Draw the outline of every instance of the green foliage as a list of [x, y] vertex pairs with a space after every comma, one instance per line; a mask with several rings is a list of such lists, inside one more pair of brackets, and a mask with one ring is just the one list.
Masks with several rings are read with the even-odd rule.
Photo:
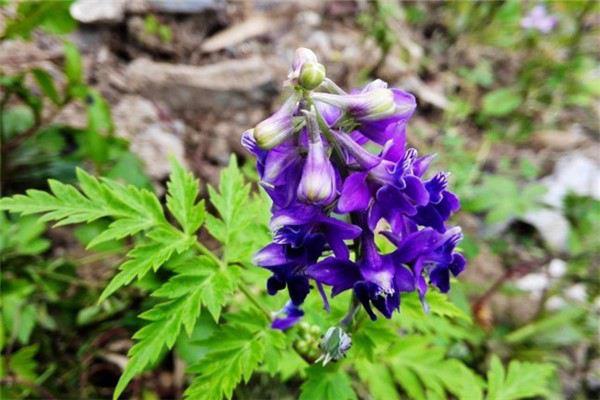
[[357, 399], [356, 395], [352, 387], [350, 378], [347, 373], [340, 369], [332, 366], [328, 367], [323, 367], [316, 365], [307, 370], [307, 378], [301, 387], [300, 400], [308, 400], [317, 398], [327, 400], [353, 400]]
[[144, 29], [147, 34], [154, 35], [158, 37], [162, 42], [168, 43], [172, 41], [173, 37], [173, 33], [171, 29], [168, 25], [161, 24], [158, 20], [154, 15], [147, 15], [144, 21]]
[[513, 361], [508, 365], [508, 371], [505, 370], [498, 358], [494, 356], [491, 361], [490, 369], [488, 373], [488, 391], [487, 400], [510, 400], [526, 398], [536, 396], [547, 396], [549, 393], [547, 389], [548, 385], [548, 381], [553, 374], [554, 366], [547, 364], [535, 364], [523, 362]]
[[[127, 258], [100, 296], [99, 302], [103, 302], [120, 288], [142, 279], [149, 273], [158, 269], [174, 257], [178, 258], [170, 267], [172, 277], [151, 294], [161, 301], [139, 316], [148, 322], [133, 336], [137, 341], [129, 352], [130, 360], [115, 390], [115, 398], [121, 394], [131, 379], [159, 360], [165, 350], [173, 347], [183, 327], [187, 335], [191, 335], [202, 307], [206, 308], [217, 322], [223, 308], [230, 300], [240, 280], [239, 267], [227, 263], [247, 263], [248, 259], [241, 256], [254, 250], [257, 238], [238, 240], [244, 228], [257, 223], [255, 211], [260, 200], [256, 197], [253, 203], [248, 203], [249, 189], [233, 157], [230, 167], [222, 172], [219, 190], [209, 188], [211, 202], [221, 217], [206, 214], [203, 200], [198, 202], [199, 182], [181, 166], [173, 162], [173, 172], [168, 184], [166, 207], [180, 228], [169, 223], [157, 198], [147, 190], [125, 185], [107, 178], [97, 179], [78, 168], [77, 173], [79, 188], [53, 180], [49, 181], [51, 193], [29, 189], [25, 195], [18, 195], [0, 200], [0, 208], [24, 215], [40, 214], [40, 221], [56, 221], [55, 226], [93, 222], [107, 219], [111, 221], [104, 231], [89, 242], [88, 247], [96, 247], [107, 242], [144, 233], [144, 237], [127, 253]], [[237, 240], [238, 249], [229, 253], [225, 251], [221, 260], [197, 242], [195, 235], [206, 218], [210, 233], [224, 243], [232, 243]], [[257, 335], [257, 346], [264, 355], [264, 340], [276, 334], [269, 330], [251, 333]], [[230, 393], [241, 378], [236, 378], [223, 393]], [[249, 353], [258, 365], [263, 356]], [[204, 255], [189, 256], [192, 249]], [[239, 362], [245, 366], [247, 359], [243, 358]], [[239, 376], [248, 379], [248, 372]]]
[[[0, 135], [3, 141], [3, 174], [7, 177], [2, 183], [4, 191], [9, 193], [27, 188], [42, 186], [45, 179], [53, 177], [65, 182], [72, 181], [74, 167], [84, 160], [93, 162], [96, 170], [107, 175], [145, 186], [149, 186], [149, 181], [141, 171], [141, 164], [128, 150], [128, 143], [124, 140], [113, 136], [114, 128], [109, 105], [100, 93], [85, 84], [84, 74], [81, 56], [76, 46], [67, 42], [64, 47], [65, 59], [63, 69], [66, 85], [58, 85], [47, 71], [36, 68], [13, 75], [1, 77], [2, 97], [0, 103]], [[67, 106], [77, 101], [85, 107], [87, 116], [87, 126], [83, 129], [54, 123], [53, 119]], [[70, 142], [77, 142], [75, 150]]]
[[186, 391], [186, 398], [193, 399], [218, 400], [224, 398], [231, 399], [235, 388], [241, 381], [248, 382], [252, 374], [267, 357], [275, 357], [273, 353], [282, 350], [285, 346], [284, 335], [280, 332], [265, 327], [266, 322], [264, 316], [251, 312], [243, 312], [236, 315], [234, 319], [219, 329], [213, 336], [199, 343], [211, 350], [189, 370], [197, 375]]
[[470, 211], [477, 212], [486, 212], [486, 222], [491, 223], [496, 223], [504, 221], [510, 218], [522, 216], [528, 211], [535, 208], [539, 199], [545, 192], [545, 186], [538, 184], [531, 184], [524, 187], [520, 188], [514, 178], [498, 175], [484, 175], [481, 185], [475, 187], [473, 196], [464, 202], [464, 207]]
[[65, 34], [71, 32], [76, 26], [76, 22], [72, 18], [69, 12], [69, 7], [72, 2], [71, 0], [60, 0], [56, 1], [48, 0], [46, 1], [27, 1], [18, 3], [16, 18], [8, 20], [4, 28], [4, 32], [0, 35], [0, 39], [8, 39], [18, 37], [28, 39], [33, 31], [38, 27], [47, 32], [57, 34]]
[[415, 399], [440, 398], [446, 398], [445, 391], [449, 392], [461, 399], [481, 399], [481, 385], [476, 375], [461, 363], [455, 360], [445, 360], [443, 347], [433, 345], [427, 338], [416, 336], [405, 336], [389, 349], [392, 356], [390, 365], [395, 378], [410, 397]]
[[488, 93], [483, 98], [482, 113], [487, 116], [498, 117], [507, 115], [517, 109], [521, 105], [522, 101], [520, 94], [517, 90], [510, 88], [502, 88]]

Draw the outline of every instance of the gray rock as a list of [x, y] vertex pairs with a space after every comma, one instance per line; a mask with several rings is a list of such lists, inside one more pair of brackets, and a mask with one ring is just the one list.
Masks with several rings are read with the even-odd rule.
[[167, 122], [161, 121], [158, 110], [152, 102], [138, 96], [125, 96], [112, 111], [118, 135], [130, 140], [130, 150], [140, 157], [149, 176], [157, 180], [165, 178], [170, 172], [170, 166], [169, 157], [174, 157], [181, 163], [185, 165], [185, 153], [182, 138], [186, 127], [182, 122], [177, 120]]
[[259, 103], [270, 103], [274, 91], [277, 87], [275, 81], [282, 81], [285, 77], [275, 75], [285, 75], [285, 68], [281, 71], [281, 66], [276, 60], [266, 60], [258, 56], [245, 59], [224, 61], [204, 66], [196, 66], [176, 64], [159, 63], [144, 59], [137, 59], [127, 67], [125, 75], [132, 90], [150, 99], [164, 101], [173, 111], [188, 112], [202, 112], [213, 111], [221, 114], [225, 111], [243, 109], [249, 106], [255, 106]]
[[570, 193], [576, 194], [582, 196], [589, 196], [595, 199], [600, 199], [600, 166], [597, 160], [591, 159], [577, 152], [573, 152], [559, 159], [552, 175], [542, 180], [548, 190], [543, 199], [544, 203], [556, 208], [562, 209], [565, 196]]
[[225, 2], [222, 0], [147, 0], [148, 3], [154, 10], [166, 13], [170, 13], [191, 14], [201, 12], [207, 10], [211, 10], [223, 7]]
[[563, 252], [567, 251], [567, 243], [569, 231], [569, 225], [568, 221], [559, 210], [544, 208], [528, 212], [523, 218], [523, 220], [535, 227], [549, 247], [553, 250]]
[[126, 5], [126, 0], [76, 0], [70, 7], [71, 16], [76, 20], [82, 23], [118, 23], [122, 21], [124, 17]]

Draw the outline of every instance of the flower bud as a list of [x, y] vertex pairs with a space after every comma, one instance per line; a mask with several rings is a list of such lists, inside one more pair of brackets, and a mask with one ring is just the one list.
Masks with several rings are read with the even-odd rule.
[[318, 63], [317, 57], [316, 57], [315, 53], [310, 50], [306, 48], [301, 47], [296, 49], [292, 63], [292, 69], [291, 74], [299, 74], [302, 68], [305, 63]]
[[393, 90], [381, 87], [368, 91], [356, 94], [342, 95], [323, 93], [315, 93], [312, 99], [336, 106], [346, 111], [359, 120], [368, 121], [372, 121], [379, 120], [394, 115], [397, 111], [397, 106], [395, 102]]
[[381, 162], [380, 158], [372, 154], [351, 138], [349, 134], [344, 133], [333, 130], [332, 129], [332, 133], [336, 139], [338, 143], [340, 143], [356, 161], [360, 166], [368, 170], [372, 169], [376, 166]]
[[298, 82], [304, 89], [309, 90], [315, 89], [317, 87], [322, 83], [326, 75], [325, 68], [323, 65], [317, 62], [305, 62], [301, 69], [299, 77]]
[[336, 361], [344, 357], [347, 352], [350, 348], [352, 344], [351, 338], [341, 327], [330, 327], [321, 340], [320, 346], [322, 353], [317, 362], [323, 361], [323, 365], [326, 365], [330, 360]]
[[298, 100], [296, 96], [291, 96], [278, 111], [268, 118], [256, 125], [253, 131], [253, 136], [258, 146], [263, 149], [271, 149], [291, 137], [294, 131], [293, 114], [295, 111]]
[[318, 205], [325, 205], [331, 203], [335, 197], [336, 193], [335, 181], [336, 181], [334, 169], [325, 150], [320, 134], [316, 125], [316, 121], [312, 121], [315, 123], [309, 123], [309, 131], [310, 139], [308, 145], [308, 154], [303, 168], [302, 175], [297, 192], [298, 198], [302, 201]]

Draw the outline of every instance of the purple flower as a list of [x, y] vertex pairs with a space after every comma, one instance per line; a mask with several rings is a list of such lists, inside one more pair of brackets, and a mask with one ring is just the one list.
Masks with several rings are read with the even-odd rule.
[[400, 292], [406, 292], [414, 290], [414, 280], [409, 270], [400, 263], [396, 263], [392, 255], [380, 255], [377, 249], [371, 232], [363, 232], [361, 243], [361, 258], [356, 262], [330, 257], [308, 268], [306, 272], [308, 276], [332, 287], [332, 297], [349, 289], [353, 289], [355, 294], [371, 318], [375, 321], [376, 317], [371, 306], [373, 306], [387, 318], [391, 318], [393, 311], [399, 309], [400, 303]]
[[[277, 316], [273, 321], [271, 325], [273, 329], [283, 330], [287, 330], [293, 326], [301, 319], [305, 312], [297, 306], [292, 302], [288, 301], [284, 307], [284, 308], [277, 312], [276, 315]], [[283, 317], [279, 316], [283, 314]]]
[[323, 144], [320, 133], [316, 125], [316, 120], [310, 120], [308, 128], [309, 132], [308, 154], [303, 169], [297, 192], [299, 200], [310, 204], [323, 205], [331, 204], [336, 195], [336, 178], [335, 171]]
[[252, 133], [256, 143], [261, 149], [271, 149], [291, 137], [294, 131], [293, 116], [296, 110], [298, 101], [298, 97], [294, 95], [289, 98], [275, 114], [256, 125]]
[[303, 245], [298, 247], [288, 244], [284, 244], [272, 243], [266, 246], [256, 254], [253, 261], [257, 265], [269, 270], [274, 274], [267, 280], [267, 290], [270, 295], [274, 295], [279, 291], [287, 287], [291, 301], [297, 305], [301, 305], [311, 289], [308, 280], [305, 274], [306, 267], [316, 262], [322, 252], [325, 243], [321, 235], [311, 235], [305, 238]]
[[316, 233], [320, 233], [329, 247], [337, 257], [344, 259], [348, 258], [349, 252], [347, 247], [344, 241], [353, 239], [358, 237], [362, 231], [360, 227], [327, 215], [323, 210], [318, 207], [307, 205], [300, 203], [296, 203], [288, 207], [284, 208], [273, 207], [273, 217], [270, 224], [271, 229], [274, 234], [274, 239], [275, 243], [286, 244], [290, 244], [296, 247], [302, 246], [308, 237]]
[[415, 285], [422, 300], [427, 290], [427, 286], [423, 275], [428, 274], [430, 282], [443, 292], [448, 292], [450, 284], [450, 273], [456, 276], [464, 270], [466, 261], [460, 253], [455, 252], [455, 248], [462, 238], [461, 228], [456, 227], [441, 234], [432, 228], [426, 228], [401, 237], [390, 232], [384, 232], [385, 236], [398, 247], [391, 255], [393, 262], [397, 265], [401, 264], [410, 266]]
[[526, 16], [522, 18], [521, 23], [522, 28], [527, 29], [534, 29], [544, 34], [548, 33], [554, 29], [558, 22], [558, 20], [556, 16], [548, 14], [547, 10], [545, 5], [540, 4], [531, 9], [530, 11]]
[[360, 92], [346, 95], [322, 93], [314, 93], [313, 98], [318, 101], [332, 105], [346, 112], [353, 122], [359, 125], [355, 128], [365, 136], [378, 144], [383, 145], [397, 133], [401, 132], [416, 108], [416, 102], [414, 96], [399, 89], [389, 89], [386, 83], [380, 80], [376, 80], [363, 88]]
[[[456, 276], [465, 268], [466, 260], [455, 248], [462, 237], [459, 227], [451, 227], [447, 220], [460, 208], [459, 200], [448, 188], [448, 173], [427, 173], [434, 156], [419, 156], [415, 149], [406, 147], [406, 126], [416, 107], [415, 97], [380, 80], [348, 94], [324, 76], [324, 72], [313, 53], [306, 49], [298, 49], [288, 78], [294, 93], [275, 114], [242, 135], [242, 144], [255, 156], [261, 185], [273, 201], [271, 225], [274, 240], [256, 254], [254, 263], [273, 272], [267, 283], [267, 292], [273, 295], [286, 288], [291, 300], [272, 323], [275, 329], [287, 329], [302, 317], [301, 305], [312, 288], [316, 287], [328, 311], [328, 301], [323, 286], [331, 286], [331, 297], [352, 289], [357, 304], [361, 304], [372, 319], [376, 319], [376, 311], [389, 318], [400, 309], [401, 293], [416, 291], [424, 303], [429, 283], [445, 293], [450, 289], [450, 276]], [[377, 226], [388, 226], [390, 231], [383, 232], [397, 248], [385, 255], [377, 247], [374, 239]]]

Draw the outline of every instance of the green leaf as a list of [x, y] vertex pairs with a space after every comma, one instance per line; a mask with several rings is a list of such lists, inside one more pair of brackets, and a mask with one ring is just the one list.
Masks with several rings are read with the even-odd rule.
[[347, 373], [337, 366], [323, 367], [319, 365], [313, 365], [307, 371], [307, 376], [306, 380], [302, 385], [299, 400], [311, 400], [315, 399], [326, 400], [352, 400], [357, 399], [355, 392], [352, 388], [351, 381]]
[[37, 377], [36, 369], [37, 367], [37, 363], [34, 358], [38, 351], [38, 345], [34, 344], [20, 349], [10, 356], [8, 368], [19, 378], [26, 381], [34, 381]]
[[488, 93], [483, 97], [482, 112], [485, 115], [494, 117], [505, 116], [518, 108], [522, 102], [521, 96], [517, 90], [513, 88], [503, 88]]
[[2, 116], [2, 131], [3, 135], [2, 140], [7, 140], [30, 129], [35, 124], [35, 116], [33, 111], [28, 107], [21, 105], [16, 105], [16, 106], [5, 109]]
[[270, 214], [269, 210], [271, 202], [263, 192], [250, 196], [250, 185], [245, 182], [242, 172], [238, 167], [236, 160], [232, 157], [229, 166], [222, 171], [218, 191], [209, 185], [210, 200], [217, 210], [220, 218], [207, 214], [205, 226], [210, 233], [223, 244], [223, 259], [228, 262], [250, 263], [253, 253], [259, 248], [265, 245], [271, 238], [270, 231], [268, 226]]
[[69, 86], [74, 86], [79, 85], [83, 83], [83, 69], [81, 57], [80, 52], [74, 44], [65, 41], [64, 47], [65, 57], [65, 65], [64, 63], [65, 74], [68, 80]]
[[23, 2], [18, 5], [16, 18], [10, 19], [7, 22], [1, 38], [10, 38], [18, 36], [28, 39], [35, 28], [42, 24], [45, 20], [51, 16], [54, 8], [53, 2], [48, 1], [46, 2]]
[[128, 259], [119, 268], [120, 272], [116, 274], [101, 294], [98, 302], [104, 301], [117, 290], [122, 287], [129, 284], [135, 279], [141, 279], [151, 270], [156, 270], [168, 260], [175, 252], [181, 254], [192, 246], [194, 239], [173, 229], [163, 228], [157, 228], [148, 233], [148, 237], [153, 240], [148, 244], [134, 247], [127, 255]]
[[31, 71], [38, 85], [42, 91], [53, 103], [57, 105], [61, 104], [61, 99], [55, 86], [53, 79], [50, 74], [43, 70], [38, 68], [36, 68]]
[[156, 196], [147, 190], [121, 184], [107, 179], [99, 180], [78, 168], [77, 175], [81, 188], [81, 192], [73, 186], [49, 179], [49, 185], [53, 194], [37, 190], [28, 190], [25, 195], [18, 195], [8, 198], [0, 198], [0, 209], [24, 215], [42, 214], [40, 221], [57, 221], [56, 226], [80, 223], [88, 223], [105, 217], [109, 217], [117, 220], [111, 224], [109, 228], [89, 243], [88, 247], [93, 247], [106, 241], [123, 238], [160, 225], [168, 226], [163, 214], [161, 206]]
[[142, 372], [149, 366], [157, 362], [163, 352], [164, 348], [172, 348], [180, 332], [182, 324], [182, 316], [186, 303], [186, 299], [181, 299], [177, 301], [169, 303], [164, 303], [151, 310], [155, 313], [160, 313], [160, 317], [136, 332], [133, 338], [139, 341], [130, 349], [128, 354], [130, 358], [125, 369], [116, 386], [113, 396], [114, 400], [118, 398], [131, 380], [137, 375]]
[[241, 170], [238, 168], [236, 158], [232, 156], [228, 167], [221, 172], [218, 192], [211, 186], [208, 187], [211, 202], [219, 213], [220, 219], [207, 217], [206, 226], [210, 233], [227, 247], [228, 244], [232, 242], [232, 237], [236, 230], [242, 230], [250, 221], [239, 219], [246, 204], [250, 191], [250, 185], [245, 183]]
[[107, 102], [99, 92], [93, 89], [88, 88], [86, 91], [85, 100], [87, 107], [87, 120], [88, 118], [87, 128], [94, 132], [106, 135], [112, 134], [114, 128], [110, 108]]
[[[219, 318], [222, 306], [226, 304], [237, 287], [239, 279], [239, 275], [236, 267], [232, 266], [226, 268], [222, 268], [209, 258], [204, 256], [200, 256], [186, 260], [174, 268], [177, 274], [155, 292], [152, 295], [172, 299], [184, 296], [196, 299], [196, 303], [205, 305], [217, 323]], [[194, 325], [191, 317], [186, 324], [186, 328], [189, 334]]]
[[174, 159], [171, 160], [172, 172], [167, 186], [168, 190], [167, 195], [167, 207], [179, 224], [187, 234], [194, 234], [199, 229], [205, 218], [205, 210], [204, 201], [196, 202], [199, 190], [199, 182], [190, 172], [186, 172], [184, 168]]
[[432, 344], [426, 336], [405, 336], [396, 344], [390, 350], [387, 354], [392, 356], [390, 364], [395, 378], [410, 397], [418, 400], [427, 399], [434, 397], [447, 398], [446, 392], [450, 392], [462, 400], [477, 400], [482, 398], [482, 382], [474, 373], [458, 360], [454, 359], [445, 359], [445, 348]]
[[358, 359], [354, 366], [361, 380], [366, 383], [373, 400], [386, 400], [399, 399], [399, 395], [395, 387], [395, 384], [391, 374], [388, 368], [385, 364], [380, 362], [374, 363]]
[[549, 381], [554, 372], [554, 367], [550, 364], [513, 361], [509, 364], [508, 372], [505, 371], [498, 357], [494, 355], [491, 361], [490, 369], [488, 373], [488, 391], [487, 400], [511, 400], [527, 398], [537, 396], [547, 396], [549, 393]]
[[[188, 336], [191, 335], [198, 319], [202, 305], [206, 306], [214, 319], [218, 321], [222, 305], [230, 299], [237, 285], [238, 276], [234, 268], [223, 269], [208, 257], [203, 256], [185, 259], [173, 267], [175, 275], [151, 295], [167, 300], [140, 315], [141, 318], [152, 321], [137, 332], [133, 337], [138, 341], [132, 348], [129, 354], [131, 358], [118, 384], [114, 394], [115, 398], [119, 396], [133, 377], [158, 360], [164, 348], [172, 348], [183, 326]], [[148, 263], [140, 259], [139, 263], [148, 271]], [[127, 277], [137, 272], [130, 266], [131, 271]], [[164, 251], [164, 245], [161, 245], [159, 251]], [[157, 255], [152, 255], [148, 258], [155, 259]], [[120, 279], [115, 285], [120, 284]]]
[[250, 313], [243, 313], [243, 320], [250, 323], [237, 321], [229, 323], [213, 336], [207, 340], [200, 342], [211, 351], [196, 365], [190, 368], [190, 372], [198, 374], [193, 380], [185, 393], [186, 398], [198, 400], [220, 400], [224, 398], [231, 399], [235, 387], [242, 381], [247, 382], [253, 373], [265, 359], [269, 349], [283, 349], [285, 345], [285, 337], [282, 332], [274, 330], [267, 326], [267, 321], [260, 314]]

